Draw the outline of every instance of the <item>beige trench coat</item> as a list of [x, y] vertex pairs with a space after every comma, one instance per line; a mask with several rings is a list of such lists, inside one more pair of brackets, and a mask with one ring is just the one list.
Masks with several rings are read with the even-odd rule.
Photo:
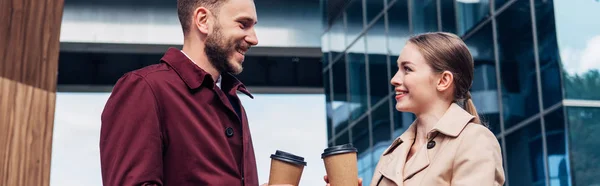
[[469, 123], [474, 117], [456, 104], [452, 104], [439, 121], [428, 134], [429, 140], [436, 132], [440, 132], [434, 139], [435, 145], [429, 150], [425, 144], [413, 156], [410, 165], [405, 165], [407, 155], [415, 138], [416, 127], [414, 123], [383, 152], [375, 170], [370, 186], [496, 186], [503, 185], [505, 180], [503, 168], [501, 150], [498, 140], [490, 130], [479, 124]]

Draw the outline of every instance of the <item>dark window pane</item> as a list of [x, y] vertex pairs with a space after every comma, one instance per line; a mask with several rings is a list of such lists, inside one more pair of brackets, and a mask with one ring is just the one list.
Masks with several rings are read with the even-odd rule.
[[507, 3], [505, 2], [511, 1], [509, 0], [493, 0], [495, 1], [494, 6], [495, 4], [495, 9], [497, 10], [499, 9]]
[[570, 158], [572, 178], [574, 183], [579, 186], [592, 185], [597, 185], [600, 181], [600, 176], [598, 176], [600, 169], [600, 147], [600, 128], [600, 108], [567, 107], [567, 111], [570, 145]]
[[[349, 122], [347, 116], [344, 120], [344, 118], [334, 116], [332, 121], [334, 129], [334, 134], [336, 134], [343, 130], [344, 129], [348, 126]], [[335, 110], [334, 115], [337, 112], [341, 112], [343, 111], [337, 110]], [[347, 107], [346, 108], [347, 110]]]
[[333, 145], [340, 145], [350, 143], [349, 138], [349, 130], [344, 131], [335, 141], [335, 144]]
[[455, 33], [457, 32], [457, 28], [455, 3], [454, 1], [442, 0], [441, 2], [440, 0], [441, 6], [441, 15], [442, 27], [442, 31], [446, 32]]
[[507, 10], [501, 13], [497, 19], [498, 36], [502, 94], [505, 127], [509, 128], [529, 117], [539, 113], [539, 108], [537, 82], [534, 53], [529, 1], [518, 1], [510, 6]]
[[479, 0], [481, 1], [468, 2], [464, 2], [458, 1], [456, 2], [458, 25], [458, 35], [463, 35], [464, 34], [476, 26], [480, 22], [482, 21], [490, 15], [489, 0]]
[[328, 24], [328, 14], [327, 10], [328, 0], [320, 0], [319, 6], [325, 8], [321, 8], [321, 21], [322, 25], [321, 25], [323, 29], [327, 29], [329, 25]]
[[353, 41], [357, 39], [359, 35], [362, 31], [364, 27], [363, 18], [363, 14], [362, 1], [360, 0], [351, 0], [350, 4], [348, 6], [345, 11], [347, 22], [347, 26], [346, 33], [347, 31], [346, 40], [346, 46], [349, 46]]
[[385, 45], [386, 45], [385, 34], [385, 21], [382, 16], [369, 30], [367, 34], [367, 47], [369, 67], [370, 96], [371, 100], [371, 107], [377, 103], [388, 95], [390, 91], [389, 87], [390, 87], [388, 72], [387, 57]]
[[358, 152], [358, 154], [362, 154], [365, 153], [370, 146], [369, 133], [369, 117], [363, 117], [361, 120], [352, 127], [352, 141], [353, 145], [357, 148]]
[[431, 32], [438, 31], [437, 12], [437, 7], [436, 0], [415, 0], [417, 1], [412, 1], [412, 5], [413, 9], [412, 14], [412, 20], [414, 32], [415, 34], [427, 32]]
[[366, 112], [368, 108], [367, 97], [366, 75], [365, 48], [365, 42], [364, 37], [361, 37], [348, 51], [349, 78], [350, 98], [350, 103], [351, 121], [356, 119]]
[[375, 107], [371, 115], [373, 131], [373, 145], [375, 146], [380, 143], [388, 144], [391, 139], [392, 139], [391, 134], [391, 129], [390, 112], [389, 108], [390, 102], [388, 98], [385, 103], [380, 105], [376, 108]]
[[323, 75], [323, 82], [325, 94], [326, 111], [327, 129], [327, 140], [332, 139], [333, 135], [333, 127], [332, 118], [333, 112], [331, 98], [330, 74], [330, 72], [332, 71], [327, 69]]
[[[390, 81], [391, 82], [391, 80], [393, 77], [398, 71], [399, 70], [397, 60], [399, 57], [399, 55], [390, 55], [388, 58], [388, 59], [390, 62], [388, 68], [390, 72], [390, 77], [388, 78]], [[390, 92], [390, 93], [394, 92], [394, 87], [390, 84], [387, 85], [390, 86], [391, 91]]]
[[[498, 135], [501, 131], [501, 127], [499, 121], [500, 121], [500, 117], [499, 113], [487, 113], [483, 114], [479, 113], [480, 117], [480, 119], [483, 123], [487, 124], [490, 130], [496, 135]], [[479, 109], [479, 107], [476, 108]]]
[[547, 147], [549, 180], [550, 186], [569, 186], [569, 174], [567, 170], [567, 159], [568, 157], [566, 153], [565, 128], [565, 121], [562, 107], [544, 116], [545, 124]]
[[500, 128], [498, 96], [495, 59], [493, 37], [492, 23], [489, 22], [465, 41], [473, 57], [475, 66], [473, 83], [470, 91], [472, 96], [473, 101], [476, 106], [481, 120], [489, 125], [491, 130], [496, 134], [499, 134], [501, 130]]
[[394, 108], [393, 112], [394, 118], [394, 132], [393, 136], [395, 137], [399, 137], [402, 133], [404, 133], [407, 128], [412, 124], [415, 119], [415, 115], [411, 113], [407, 112], [400, 112], [395, 109], [395, 99], [393, 103], [394, 105], [393, 109]]
[[[408, 12], [408, 6], [407, 1], [399, 0], [394, 3], [388, 10], [388, 51], [390, 63], [390, 75], [393, 76], [398, 70], [396, 62], [400, 53], [402, 49], [406, 43], [409, 37]], [[388, 79], [392, 79], [389, 76]]]
[[328, 33], [329, 33], [329, 48], [330, 46], [332, 60], [337, 60], [335, 59], [342, 55], [346, 45], [345, 42], [345, 27], [343, 19], [343, 14], [340, 14], [334, 21], [332, 26]]
[[[600, 15], [600, 2], [596, 0], [594, 1], [584, 1], [576, 3], [569, 1], [553, 1], [555, 14], [555, 25], [557, 42], [559, 45], [561, 59], [560, 60], [563, 71], [564, 91], [566, 99], [596, 100], [600, 100], [600, 69], [600, 56], [598, 56], [600, 43], [600, 24], [596, 24]], [[583, 22], [592, 22], [595, 24], [583, 24]]]
[[326, 33], [322, 35], [321, 40], [321, 49], [323, 54], [322, 57], [322, 64], [323, 68], [324, 68], [328, 65], [330, 61], [329, 60], [329, 55], [330, 51], [329, 46], [329, 33]]
[[[374, 18], [382, 12], [383, 12], [384, 5], [384, 1], [386, 0], [366, 0], [366, 4], [367, 23], [368, 23], [372, 22]], [[383, 19], [383, 16], [382, 17]]]
[[333, 86], [333, 98], [332, 107], [333, 113], [332, 120], [334, 129], [336, 133], [347, 127], [349, 118], [349, 111], [348, 96], [346, 72], [346, 63], [343, 57], [332, 65], [332, 72], [333, 84], [330, 86]]
[[333, 126], [331, 117], [328, 117], [327, 120], [327, 139], [329, 140], [333, 138]]
[[508, 175], [508, 181], [509, 185], [514, 185], [541, 186], [545, 185], [544, 160], [541, 133], [541, 126], [539, 120], [537, 120], [524, 127], [506, 136], [506, 147]]
[[560, 58], [556, 36], [555, 22], [553, 1], [541, 0], [536, 0], [535, 3], [538, 40], [538, 45], [541, 77], [543, 100], [543, 104], [546, 109], [557, 103], [562, 99], [562, 87], [561, 85], [559, 63]]

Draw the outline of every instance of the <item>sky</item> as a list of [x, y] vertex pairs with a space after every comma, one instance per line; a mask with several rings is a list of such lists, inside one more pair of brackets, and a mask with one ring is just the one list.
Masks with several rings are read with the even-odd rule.
[[600, 2], [589, 0], [554, 0], [554, 5], [558, 43], [563, 66], [570, 75], [582, 74], [592, 69], [600, 69], [600, 24], [596, 24], [590, 21], [600, 17]]
[[[305, 157], [307, 164], [304, 170], [300, 185], [324, 185], [322, 178], [326, 173], [320, 155], [326, 146], [326, 127], [324, 99], [324, 95], [320, 94], [287, 95], [265, 94], [255, 94], [253, 100], [241, 93], [240, 98], [247, 111], [254, 145], [260, 184], [268, 182], [270, 167], [270, 155], [277, 150], [282, 150]], [[50, 186], [102, 186], [99, 155], [100, 115], [110, 93], [68, 93], [58, 92], [57, 96], [54, 129], [50, 179]]]

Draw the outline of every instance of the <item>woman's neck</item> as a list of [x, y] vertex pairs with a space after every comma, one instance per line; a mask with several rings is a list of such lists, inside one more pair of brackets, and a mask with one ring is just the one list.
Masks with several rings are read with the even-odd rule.
[[427, 133], [430, 132], [435, 125], [441, 118], [445, 113], [449, 107], [450, 106], [449, 102], [448, 104], [435, 104], [431, 107], [425, 112], [420, 113], [416, 114], [417, 121], [416, 122], [416, 142], [421, 142], [425, 143], [428, 139], [427, 138]]

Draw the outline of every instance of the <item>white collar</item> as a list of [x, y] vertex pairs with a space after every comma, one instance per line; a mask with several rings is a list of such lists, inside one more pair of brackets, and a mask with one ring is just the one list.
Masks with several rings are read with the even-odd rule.
[[222, 77], [220, 74], [219, 76], [216, 82], [215, 82], [218, 87], [221, 88], [221, 83]]

